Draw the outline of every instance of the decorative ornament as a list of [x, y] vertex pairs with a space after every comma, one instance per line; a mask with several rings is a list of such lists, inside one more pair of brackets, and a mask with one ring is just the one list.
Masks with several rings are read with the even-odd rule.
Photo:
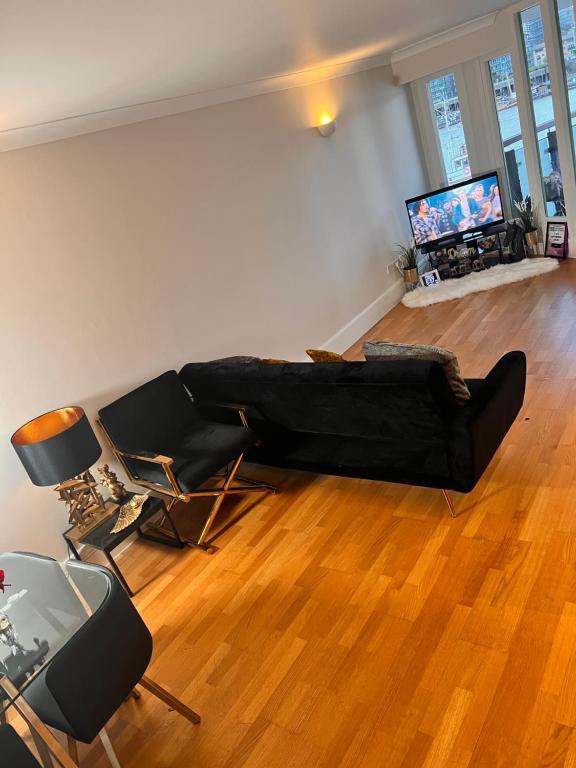
[[114, 527], [112, 528], [111, 533], [117, 533], [123, 530], [133, 523], [140, 515], [147, 499], [148, 499], [149, 493], [146, 494], [133, 496], [130, 500], [121, 506], [117, 521]]
[[126, 496], [126, 490], [124, 484], [119, 481], [115, 472], [111, 471], [107, 463], [103, 466], [98, 468], [98, 472], [100, 476], [100, 484], [109, 490], [110, 496], [113, 501], [118, 502]]
[[96, 481], [89, 470], [72, 479], [61, 483], [54, 489], [59, 493], [59, 499], [64, 502], [68, 510], [70, 524], [76, 524], [81, 529], [88, 527], [100, 515], [107, 513], [102, 496], [98, 491]]

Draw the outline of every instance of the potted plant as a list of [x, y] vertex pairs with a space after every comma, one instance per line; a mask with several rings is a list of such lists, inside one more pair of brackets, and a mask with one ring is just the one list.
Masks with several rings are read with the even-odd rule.
[[524, 230], [524, 236], [530, 256], [534, 256], [538, 255], [540, 235], [540, 222], [537, 208], [533, 206], [531, 198], [532, 197], [528, 196], [521, 201], [515, 201], [514, 205], [518, 212], [518, 216]]
[[407, 290], [412, 288], [418, 283], [418, 258], [419, 252], [413, 240], [408, 246], [398, 245], [398, 257], [396, 263], [397, 267], [403, 276]]

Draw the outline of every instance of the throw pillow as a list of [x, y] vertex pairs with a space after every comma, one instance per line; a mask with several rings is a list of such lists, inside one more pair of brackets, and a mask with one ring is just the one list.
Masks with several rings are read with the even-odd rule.
[[290, 362], [288, 361], [283, 359], [269, 358], [264, 358], [266, 359], [261, 359], [258, 361], [262, 364], [269, 365], [274, 365], [287, 364]]
[[324, 350], [316, 349], [307, 349], [306, 354], [311, 358], [313, 362], [318, 363], [341, 362], [345, 362], [344, 358], [340, 354]]
[[458, 361], [454, 353], [440, 347], [428, 345], [414, 345], [395, 343], [383, 341], [365, 341], [363, 348], [366, 361], [398, 360], [415, 359], [438, 362], [443, 366], [444, 372], [458, 402], [463, 403], [470, 399], [471, 395], [465, 382], [460, 373]]

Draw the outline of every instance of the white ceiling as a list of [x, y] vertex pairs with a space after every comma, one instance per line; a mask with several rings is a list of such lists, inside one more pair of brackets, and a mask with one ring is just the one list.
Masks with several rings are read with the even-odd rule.
[[508, 0], [293, 0], [0, 0], [0, 139], [19, 129], [124, 107], [221, 89], [292, 73], [381, 55], [511, 4]]

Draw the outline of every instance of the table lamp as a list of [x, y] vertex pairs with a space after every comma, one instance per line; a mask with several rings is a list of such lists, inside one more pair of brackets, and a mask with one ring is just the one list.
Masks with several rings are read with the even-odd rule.
[[44, 486], [54, 485], [69, 513], [69, 522], [86, 531], [98, 524], [111, 513], [106, 507], [93, 476], [89, 470], [101, 455], [101, 447], [82, 408], [71, 406], [52, 411], [27, 422], [12, 435], [11, 442], [31, 480], [35, 485]]

